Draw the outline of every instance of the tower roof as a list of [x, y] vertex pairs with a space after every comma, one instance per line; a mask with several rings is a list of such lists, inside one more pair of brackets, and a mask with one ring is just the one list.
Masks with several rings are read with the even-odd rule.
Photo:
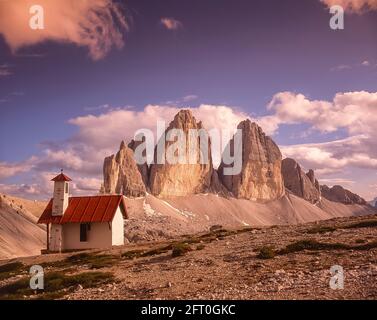
[[63, 171], [60, 171], [62, 172], [50, 181], [72, 181], [72, 179], [67, 176], [64, 173], [63, 175]]

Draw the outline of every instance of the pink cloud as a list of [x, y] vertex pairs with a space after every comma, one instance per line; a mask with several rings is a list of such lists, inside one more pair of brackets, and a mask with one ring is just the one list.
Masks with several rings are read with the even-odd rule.
[[359, 12], [371, 10], [376, 10], [377, 8], [377, 1], [375, 0], [322, 0], [320, 1], [330, 7], [334, 5], [338, 5], [342, 6], [345, 10], [352, 12]]
[[128, 29], [128, 24], [120, 6], [111, 0], [39, 0], [37, 4], [43, 7], [44, 13], [45, 28], [42, 30], [32, 30], [29, 26], [29, 20], [31, 16], [28, 9], [37, 3], [34, 0], [13, 0], [11, 1], [0, 1], [0, 32], [14, 53], [22, 47], [29, 46], [49, 40], [64, 43], [71, 43], [88, 48], [90, 57], [95, 60], [101, 59], [114, 47], [121, 48], [124, 44], [122, 32]]
[[[75, 135], [64, 141], [56, 141], [43, 144], [44, 148], [41, 154], [23, 162], [17, 163], [0, 162], [0, 180], [25, 173], [33, 173], [28, 184], [13, 185], [8, 188], [0, 187], [0, 191], [30, 197], [32, 192], [26, 190], [33, 190], [34, 195], [49, 197], [52, 189], [50, 180], [62, 167], [72, 179], [72, 193], [77, 194], [92, 194], [98, 192], [102, 179], [102, 172], [103, 158], [117, 151], [121, 140], [129, 141], [133, 138], [136, 131], [142, 128], [149, 129], [155, 133], [157, 120], [165, 121], [167, 126], [181, 108], [169, 106], [149, 105], [140, 111], [135, 111], [128, 108], [109, 109], [97, 116], [91, 115], [80, 116], [69, 120], [70, 124], [76, 126], [78, 131]], [[195, 108], [190, 108], [197, 119], [202, 121], [208, 129], [215, 128], [233, 131], [241, 120], [245, 119], [247, 115], [226, 106], [201, 105]]]
[[313, 129], [323, 132], [334, 132], [341, 128], [346, 128], [350, 134], [366, 134], [377, 135], [375, 128], [375, 124], [377, 120], [377, 92], [372, 93], [364, 91], [355, 92], [339, 93], [335, 95], [333, 101], [315, 100], [310, 100], [302, 94], [298, 94], [290, 92], [282, 92], [275, 94], [268, 106], [269, 110], [274, 112], [275, 122], [278, 124], [287, 124], [306, 123], [312, 125]]
[[293, 158], [300, 162], [304, 167], [316, 169], [320, 173], [324, 175], [340, 172], [346, 168], [353, 167], [376, 170], [377, 168], [377, 159], [376, 155], [377, 149], [374, 149], [375, 145], [369, 145], [370, 139], [368, 136], [360, 135], [338, 140], [322, 143], [302, 144], [280, 147], [284, 157], [288, 157]]
[[[335, 132], [340, 129], [346, 129], [349, 135], [346, 139], [330, 141], [323, 143], [301, 144], [280, 147], [284, 156], [295, 158], [306, 168], [316, 169], [318, 174], [323, 177], [333, 174], [340, 174], [350, 168], [360, 168], [370, 170], [377, 170], [377, 130], [375, 126], [377, 119], [377, 93], [361, 92], [338, 93], [332, 101], [312, 100], [303, 95], [289, 92], [281, 92], [274, 96], [268, 106], [269, 115], [254, 118], [232, 107], [217, 105], [202, 105], [190, 108], [197, 120], [201, 120], [207, 129], [215, 128], [232, 132], [240, 121], [249, 118], [261, 125], [265, 132], [270, 135], [276, 133], [282, 125], [305, 123], [310, 125], [309, 134], [315, 131], [324, 132]], [[101, 115], [87, 115], [70, 119], [69, 123], [77, 128], [77, 133], [64, 141], [55, 141], [41, 145], [45, 147], [41, 154], [21, 163], [0, 163], [0, 179], [30, 172], [35, 173], [29, 184], [36, 188], [39, 184], [40, 192], [48, 195], [51, 191], [50, 182], [40, 183], [48, 173], [49, 177], [62, 167], [73, 179], [74, 186], [72, 190], [76, 193], [89, 193], [98, 192], [102, 178], [102, 166], [104, 157], [116, 152], [121, 140], [130, 141], [136, 131], [142, 128], [149, 129], [155, 133], [157, 120], [162, 120], [168, 125], [180, 108], [174, 106], [158, 105], [147, 105], [143, 110], [137, 111], [127, 108], [106, 108]], [[214, 159], [215, 166], [219, 159]]]
[[183, 27], [183, 24], [179, 21], [173, 18], [168, 18], [164, 17], [166, 18], [161, 18], [160, 22], [166, 29], [171, 30], [177, 30]]
[[9, 177], [30, 171], [33, 167], [37, 157], [34, 156], [22, 162], [14, 163], [0, 162], [0, 179], [5, 179]]
[[12, 75], [13, 73], [10, 68], [7, 64], [4, 64], [0, 65], [0, 77], [4, 77]]
[[[51, 196], [53, 188], [53, 183], [51, 179], [56, 176], [57, 172], [39, 172], [34, 174], [30, 181], [26, 183], [14, 184], [0, 184], [0, 193], [23, 197], [33, 199], [49, 199]], [[98, 194], [102, 182], [102, 178], [82, 177], [75, 176], [73, 181], [70, 184], [70, 194], [77, 195], [93, 195]]]

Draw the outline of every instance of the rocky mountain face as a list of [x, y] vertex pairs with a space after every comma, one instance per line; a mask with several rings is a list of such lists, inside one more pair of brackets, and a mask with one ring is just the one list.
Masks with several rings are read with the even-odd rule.
[[[284, 184], [281, 172], [281, 166], [282, 156], [278, 147], [270, 137], [266, 136], [262, 129], [256, 124], [247, 119], [241, 122], [236, 129], [242, 129], [242, 169], [240, 173], [235, 175], [226, 175], [225, 170], [228, 166], [222, 162], [218, 170], [220, 179], [226, 188], [237, 198], [257, 200], [272, 200], [280, 198], [284, 193]], [[234, 154], [235, 147], [235, 142], [234, 138], [229, 142], [230, 154]]]
[[[197, 122], [190, 110], [181, 110], [174, 118], [165, 132], [165, 136], [171, 129], [182, 129], [186, 138], [186, 145], [184, 157], [187, 163], [180, 163], [172, 164], [168, 163], [162, 164], [157, 164], [157, 145], [155, 149], [155, 160], [150, 169], [149, 187], [153, 195], [164, 197], [175, 196], [184, 196], [192, 194], [207, 192], [211, 185], [213, 170], [209, 138], [207, 133], [208, 153], [204, 155], [200, 149], [200, 141], [201, 137], [199, 136], [195, 140], [189, 141], [189, 129], [205, 130], [201, 122]], [[169, 141], [168, 136], [165, 142], [165, 151], [163, 155], [166, 159], [168, 148], [176, 141]], [[190, 147], [197, 150], [193, 154], [197, 156], [188, 163]], [[201, 156], [210, 160], [205, 164], [200, 163]], [[158, 142], [163, 144], [163, 141]]]
[[367, 203], [363, 198], [356, 194], [355, 194], [348, 190], [343, 188], [342, 186], [336, 185], [331, 188], [325, 185], [321, 186], [321, 188], [322, 196], [331, 201], [338, 202], [346, 204], [355, 204], [366, 205]]
[[[148, 188], [149, 178], [149, 168], [147, 163], [142, 163], [144, 164], [137, 164], [138, 169], [142, 177], [143, 182], [146, 187]], [[134, 152], [135, 152], [136, 148], [145, 141], [144, 136], [142, 140], [143, 141], [139, 141], [131, 140], [131, 141], [128, 145], [129, 148]], [[144, 150], [143, 156], [146, 156]]]
[[146, 188], [142, 176], [134, 159], [134, 154], [132, 149], [125, 145], [124, 141], [121, 142], [120, 149], [116, 154], [105, 158], [103, 167], [104, 185], [103, 185], [105, 193], [116, 193], [131, 197], [135, 197], [144, 196], [146, 193]]
[[313, 170], [310, 170], [306, 173], [302, 170], [300, 166], [295, 160], [290, 158], [287, 158], [282, 161], [282, 173], [284, 180], [285, 187], [293, 193], [298, 196], [304, 199], [313, 203], [320, 201], [321, 197], [321, 192], [320, 187], [318, 181], [315, 177]]
[[[154, 163], [149, 166], [145, 163], [140, 165], [135, 162], [134, 153], [137, 147], [144, 141], [131, 141], [127, 146], [123, 141], [117, 154], [105, 158], [103, 169], [104, 181], [102, 189], [104, 193], [119, 193], [131, 197], [144, 196], [148, 191], [155, 196], [165, 198], [176, 196], [185, 196], [209, 192], [242, 199], [269, 201], [281, 198], [287, 189], [296, 195], [312, 203], [316, 203], [321, 199], [321, 195], [329, 200], [346, 204], [360, 204], [365, 205], [366, 201], [359, 196], [339, 186], [332, 187], [320, 186], [312, 169], [305, 173], [297, 162], [292, 159], [283, 159], [278, 147], [271, 138], [267, 136], [259, 126], [249, 120], [242, 121], [237, 128], [241, 130], [242, 141], [239, 145], [236, 135], [231, 139], [227, 147], [233, 157], [235, 150], [240, 151], [242, 159], [240, 171], [229, 175], [227, 169], [235, 165], [222, 162], [217, 170], [213, 168], [211, 152], [211, 142], [209, 136], [198, 136], [193, 139], [189, 133], [191, 129], [206, 131], [201, 122], [196, 120], [190, 110], [181, 110], [174, 118], [165, 132], [165, 136], [173, 129], [182, 129], [185, 135], [185, 143], [186, 147], [179, 151], [176, 147], [177, 137], [168, 137], [159, 141], [154, 150]], [[170, 156], [176, 159], [176, 163], [158, 162], [157, 156], [165, 158]], [[200, 149], [201, 139], [208, 139], [208, 150], [203, 154]], [[182, 153], [186, 162], [179, 162], [178, 155]], [[163, 153], [158, 154], [158, 145], [162, 146]], [[195, 150], [193, 159], [189, 154], [190, 150]], [[207, 158], [208, 162], [203, 162]]]

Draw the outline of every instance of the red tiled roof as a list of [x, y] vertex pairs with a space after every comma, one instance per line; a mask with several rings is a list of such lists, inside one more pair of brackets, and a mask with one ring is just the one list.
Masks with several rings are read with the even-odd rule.
[[56, 177], [51, 180], [52, 181], [72, 181], [72, 179], [65, 175], [66, 174], [61, 173], [60, 174], [56, 176]]
[[118, 207], [121, 206], [121, 210], [124, 217], [127, 218], [126, 206], [124, 198], [122, 195], [106, 195], [102, 196], [94, 196], [74, 197], [70, 197], [68, 206], [63, 216], [52, 216], [52, 204], [53, 200], [51, 199], [38, 221], [38, 223], [52, 223], [56, 224], [75, 223], [104, 222], [111, 222], [113, 219]]

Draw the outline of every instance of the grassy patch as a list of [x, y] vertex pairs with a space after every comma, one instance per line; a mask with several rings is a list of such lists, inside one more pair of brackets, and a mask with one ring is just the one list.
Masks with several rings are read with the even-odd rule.
[[306, 240], [300, 240], [296, 242], [290, 244], [285, 247], [285, 248], [278, 251], [278, 254], [285, 254], [299, 252], [305, 250], [334, 250], [349, 249], [349, 246], [345, 244], [339, 243], [323, 243], [313, 240], [310, 239]]
[[100, 286], [98, 285], [109, 283], [114, 281], [114, 277], [112, 273], [96, 272], [89, 272], [73, 275], [69, 275], [59, 272], [53, 272], [45, 275], [44, 284], [44, 289], [37, 291], [30, 289], [29, 282], [30, 280], [28, 276], [17, 281], [4, 286], [0, 288], [0, 299], [23, 299], [32, 296], [37, 293], [36, 297], [32, 298], [43, 299], [56, 299], [62, 297], [66, 294], [74, 289], [74, 287], [80, 285], [84, 288], [90, 288]]
[[321, 234], [329, 232], [332, 232], [336, 230], [336, 228], [335, 227], [325, 226], [316, 226], [318, 227], [314, 227], [308, 230], [307, 229], [307, 233], [312, 234], [317, 234], [317, 233]]
[[200, 244], [196, 246], [196, 250], [199, 250], [197, 251], [202, 250], [206, 247], [205, 246], [204, 244]]
[[149, 250], [137, 250], [127, 251], [123, 253], [122, 253], [121, 257], [127, 259], [132, 259], [136, 258], [153, 256], [162, 254], [167, 252], [172, 249], [172, 244], [169, 244], [169, 245], [161, 247], [154, 248]]
[[271, 259], [275, 257], [276, 253], [272, 246], [265, 246], [261, 248], [260, 248], [258, 253], [257, 258], [262, 259]]
[[187, 252], [192, 251], [192, 249], [190, 245], [186, 243], [177, 243], [173, 245], [172, 250], [172, 257], [176, 257], [185, 255]]
[[82, 253], [70, 256], [63, 260], [53, 262], [43, 263], [42, 267], [68, 268], [74, 265], [87, 265], [91, 269], [100, 269], [106, 267], [110, 267], [117, 263], [119, 257], [112, 255], [102, 255], [86, 253]]
[[148, 250], [139, 250], [127, 251], [121, 254], [122, 258], [129, 259], [139, 258], [144, 257], [149, 257], [163, 254], [168, 252], [172, 249], [172, 255], [173, 257], [177, 256], [182, 255], [188, 251], [192, 250], [189, 244], [196, 243], [192, 241], [188, 242], [190, 243], [184, 242], [174, 242], [165, 246], [163, 246], [155, 248]]
[[366, 221], [361, 221], [359, 222], [346, 225], [345, 225], [341, 227], [345, 229], [360, 228], [373, 227], [377, 227], [377, 220], [364, 220]]
[[140, 257], [144, 251], [145, 250], [130, 250], [132, 251], [127, 251], [122, 253], [121, 256], [123, 258], [132, 260], [130, 259], [132, 259]]
[[377, 241], [375, 241], [361, 245], [353, 246], [352, 248], [356, 250], [368, 250], [372, 249], [377, 248]]
[[306, 239], [304, 240], [300, 240], [287, 245], [285, 248], [279, 250], [275, 250], [270, 246], [265, 246], [259, 249], [259, 254], [258, 252], [257, 258], [262, 259], [269, 259], [273, 258], [277, 255], [283, 255], [291, 253], [295, 253], [300, 252], [306, 250], [312, 251], [329, 250], [348, 250], [352, 249], [357, 250], [368, 250], [377, 247], [377, 242], [374, 242], [361, 245], [357, 245], [353, 246], [341, 243], [325, 243], [310, 239]]
[[[225, 237], [236, 234], [247, 232], [259, 229], [255, 228], [248, 227], [235, 230], [228, 230], [221, 228], [216, 229], [204, 234], [194, 236], [190, 236], [186, 235], [182, 241], [177, 242], [173, 242], [165, 246], [152, 249], [148, 250], [135, 250], [127, 251], [122, 253], [121, 257], [127, 259], [132, 259], [151, 256], [159, 255], [165, 253], [178, 247], [179, 248], [183, 245], [192, 245], [199, 244], [196, 246], [196, 250], [202, 250], [204, 247], [203, 241], [205, 243], [210, 243], [218, 239], [225, 239]], [[181, 249], [176, 249], [176, 254]]]
[[70, 263], [78, 263], [82, 264], [84, 262], [88, 262], [86, 261], [90, 260], [93, 255], [85, 252], [77, 254], [68, 257], [63, 261]]
[[90, 259], [88, 260], [89, 268], [92, 269], [99, 269], [107, 267], [110, 267], [114, 265], [118, 262], [119, 258], [119, 257], [112, 255], [95, 255]]
[[0, 280], [3, 280], [11, 277], [23, 271], [25, 267], [21, 262], [14, 262], [6, 264], [0, 266]]
[[347, 224], [336, 227], [334, 226], [317, 226], [310, 229], [306, 231], [306, 232], [310, 234], [314, 234], [318, 233], [320, 234], [328, 232], [332, 232], [338, 229], [347, 229], [360, 228], [373, 227], [377, 227], [377, 220], [373, 219], [375, 220], [367, 220], [354, 223]]
[[150, 256], [159, 255], [167, 252], [172, 249], [172, 245], [166, 245], [168, 246], [160, 247], [150, 250], [146, 251], [141, 254], [141, 257], [146, 257]]
[[358, 245], [350, 245], [342, 243], [324, 243], [309, 239], [307, 240], [301, 240], [288, 245], [284, 248], [278, 251], [277, 254], [283, 255], [285, 254], [294, 253], [306, 250], [314, 251], [327, 250], [368, 250], [372, 249], [377, 248], [377, 240], [369, 243]]

